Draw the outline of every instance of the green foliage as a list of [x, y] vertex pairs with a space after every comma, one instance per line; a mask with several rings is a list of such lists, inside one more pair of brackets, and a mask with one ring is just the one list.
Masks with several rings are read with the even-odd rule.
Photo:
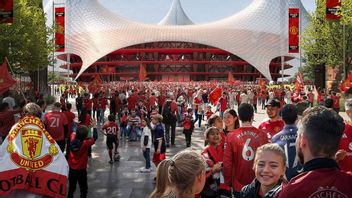
[[45, 15], [41, 7], [42, 0], [14, 0], [14, 21], [12, 25], [0, 24], [0, 60], [2, 61], [4, 57], [7, 57], [12, 66], [15, 65], [14, 70], [15, 73], [21, 72], [16, 67], [20, 66], [21, 69], [25, 71], [31, 71], [40, 70], [52, 64], [52, 56], [48, 56], [52, 53], [54, 46], [52, 41], [53, 29], [45, 27]]
[[53, 72], [49, 72], [48, 75], [48, 82], [53, 83], [57, 83], [66, 82], [67, 80], [66, 78], [60, 75], [56, 72], [57, 73]]
[[[311, 22], [305, 30], [302, 36], [302, 47], [306, 61], [306, 65], [301, 71], [304, 76], [313, 79], [314, 75], [314, 70], [317, 65], [328, 65], [334, 67], [339, 66], [342, 70], [342, 66], [345, 61], [347, 71], [352, 70], [352, 61], [347, 57], [352, 57], [352, 28], [351, 17], [352, 0], [344, 0], [343, 8], [341, 9], [341, 13], [343, 20], [330, 21], [325, 18], [325, 0], [317, 0], [317, 8], [315, 12], [311, 14]], [[345, 29], [345, 45], [343, 42], [343, 27], [345, 24]], [[343, 50], [344, 46], [346, 50], [346, 59], [343, 61]]]

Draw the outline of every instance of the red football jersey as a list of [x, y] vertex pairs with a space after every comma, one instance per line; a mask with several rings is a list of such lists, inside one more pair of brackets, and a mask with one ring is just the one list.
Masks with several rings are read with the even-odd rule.
[[302, 173], [295, 177], [291, 179], [289, 183], [283, 186], [281, 191], [277, 197], [278, 198], [336, 198], [348, 198], [352, 197], [352, 190], [351, 186], [352, 180], [352, 176], [350, 172], [346, 173], [336, 168], [322, 168], [319, 169]]
[[92, 108], [93, 103], [91, 99], [84, 99], [83, 104], [84, 102], [84, 107], [85, 109], [90, 111]]
[[64, 138], [64, 125], [68, 125], [68, 122], [66, 117], [64, 113], [56, 111], [52, 111], [45, 114], [44, 123], [46, 126], [47, 130], [52, 137], [57, 141], [65, 139]]
[[232, 186], [236, 192], [240, 192], [245, 185], [250, 184], [255, 177], [255, 174], [253, 170], [253, 166], [255, 154], [257, 148], [264, 144], [268, 143], [268, 139], [266, 133], [254, 127], [242, 127], [228, 134], [226, 138], [225, 148], [224, 155], [224, 165], [223, 169], [224, 171], [225, 183], [232, 184]]
[[106, 134], [111, 135], [117, 135], [118, 133], [119, 128], [118, 127], [116, 123], [114, 122], [109, 122], [105, 123], [102, 129], [105, 130]]
[[258, 128], [266, 132], [268, 136], [269, 140], [270, 139], [275, 135], [282, 130], [285, 124], [283, 120], [279, 119], [281, 120], [272, 121], [270, 120], [264, 121], [264, 122], [260, 124]]
[[72, 129], [73, 121], [75, 118], [75, 114], [73, 112], [67, 111], [62, 112], [65, 114], [68, 122], [68, 133], [67, 137], [71, 137]]
[[351, 171], [352, 173], [352, 125], [346, 123], [344, 133], [342, 137], [340, 142], [339, 149], [342, 149], [346, 151], [347, 153], [346, 157], [342, 160], [338, 162], [340, 168], [345, 171]]

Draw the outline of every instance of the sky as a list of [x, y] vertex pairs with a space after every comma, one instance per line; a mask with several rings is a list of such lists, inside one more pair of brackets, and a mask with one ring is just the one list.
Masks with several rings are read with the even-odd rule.
[[[156, 24], [161, 21], [168, 11], [171, 5], [172, 0], [97, 0], [104, 6], [115, 13], [123, 17], [133, 20], [146, 23]], [[205, 23], [218, 20], [224, 18], [228, 17], [238, 12], [249, 5], [253, 0], [181, 0], [181, 4], [189, 18], [196, 24]], [[315, 11], [315, 0], [302, 0], [303, 4], [308, 11]]]

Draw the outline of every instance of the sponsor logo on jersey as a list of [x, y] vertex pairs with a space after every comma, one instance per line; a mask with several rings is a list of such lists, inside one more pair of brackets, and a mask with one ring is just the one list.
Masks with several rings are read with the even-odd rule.
[[333, 187], [319, 187], [317, 191], [310, 195], [309, 198], [348, 198], [348, 196], [347, 196], [338, 190], [336, 187], [332, 186]]

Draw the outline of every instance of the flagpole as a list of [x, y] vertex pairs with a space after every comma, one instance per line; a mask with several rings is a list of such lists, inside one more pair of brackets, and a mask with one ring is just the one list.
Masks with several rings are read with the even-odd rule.
[[[56, 49], [55, 44], [56, 44], [55, 41], [55, 32], [53, 36], [54, 37], [53, 42], [54, 43], [53, 48], [53, 52], [52, 54], [53, 56], [52, 65], [53, 63], [52, 68], [52, 94], [54, 97], [55, 93], [55, 88], [54, 83], [53, 79], [54, 81], [55, 67], [55, 47]], [[52, 23], [53, 21], [52, 27], [55, 27], [55, 0], [53, 0], [52, 5]]]
[[347, 77], [346, 64], [346, 37], [345, 35], [346, 31], [345, 24], [343, 24], [343, 47], [342, 45], [343, 49], [343, 74], [344, 74], [343, 79], [344, 81]]

